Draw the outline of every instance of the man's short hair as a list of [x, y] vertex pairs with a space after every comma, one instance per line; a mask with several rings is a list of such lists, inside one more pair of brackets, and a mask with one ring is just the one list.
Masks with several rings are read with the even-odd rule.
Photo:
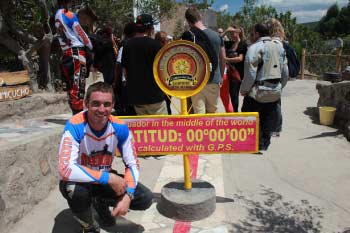
[[115, 99], [113, 88], [110, 84], [103, 82], [96, 82], [88, 87], [85, 97], [85, 103], [88, 103], [90, 100], [91, 94], [94, 92], [111, 93], [112, 95], [112, 100], [114, 103], [114, 97]]
[[268, 35], [270, 35], [269, 30], [265, 24], [259, 23], [257, 24], [255, 24], [254, 29], [254, 31], [259, 33], [260, 37], [270, 36]]
[[188, 22], [188, 23], [193, 24], [194, 24], [199, 21], [202, 20], [200, 13], [197, 9], [198, 8], [193, 7], [189, 7], [186, 11], [185, 13], [185, 17]]
[[132, 22], [130, 22], [126, 24], [125, 25], [123, 32], [125, 36], [129, 38], [130, 37], [131, 37], [135, 34], [136, 28], [136, 23]]

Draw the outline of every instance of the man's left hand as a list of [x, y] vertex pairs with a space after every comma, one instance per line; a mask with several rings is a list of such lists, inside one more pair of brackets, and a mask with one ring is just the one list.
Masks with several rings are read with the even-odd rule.
[[128, 195], [124, 194], [120, 201], [118, 201], [112, 212], [112, 216], [116, 217], [119, 216], [126, 215], [129, 209], [131, 201], [130, 197]]

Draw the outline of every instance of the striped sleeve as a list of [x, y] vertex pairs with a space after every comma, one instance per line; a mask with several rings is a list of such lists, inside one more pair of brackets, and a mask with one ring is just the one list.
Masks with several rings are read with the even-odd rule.
[[125, 174], [124, 178], [127, 186], [127, 192], [134, 194], [139, 178], [139, 162], [137, 158], [136, 152], [134, 147], [132, 135], [128, 127], [125, 123], [121, 123], [119, 119], [119, 123], [112, 123], [116, 131], [116, 136], [118, 139], [118, 148], [121, 154], [123, 161], [125, 165]]
[[73, 24], [73, 30], [76, 34], [81, 42], [90, 49], [92, 50], [93, 48], [92, 44], [89, 38], [79, 23], [77, 19], [76, 20]]

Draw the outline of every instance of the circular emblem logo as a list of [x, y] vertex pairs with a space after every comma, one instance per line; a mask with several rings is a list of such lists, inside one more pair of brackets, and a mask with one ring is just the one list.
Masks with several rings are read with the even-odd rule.
[[209, 68], [209, 60], [204, 50], [199, 46], [192, 42], [181, 40], [174, 41], [164, 46], [157, 54], [153, 65], [153, 69], [156, 81], [159, 87], [167, 94], [178, 97], [189, 97], [199, 92], [206, 84], [209, 78], [210, 71]]

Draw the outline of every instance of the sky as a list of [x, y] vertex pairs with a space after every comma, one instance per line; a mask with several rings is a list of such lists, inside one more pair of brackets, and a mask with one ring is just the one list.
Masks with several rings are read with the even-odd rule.
[[[336, 2], [340, 8], [348, 4], [348, 0], [258, 0], [258, 4], [262, 4], [269, 5], [277, 9], [278, 12], [285, 12], [289, 10], [292, 12], [292, 16], [297, 18], [298, 23], [312, 22], [320, 20], [322, 16], [326, 14], [328, 8]], [[221, 11], [226, 10], [232, 14], [237, 13], [243, 5], [243, 0], [214, 0], [213, 9], [217, 11]]]

